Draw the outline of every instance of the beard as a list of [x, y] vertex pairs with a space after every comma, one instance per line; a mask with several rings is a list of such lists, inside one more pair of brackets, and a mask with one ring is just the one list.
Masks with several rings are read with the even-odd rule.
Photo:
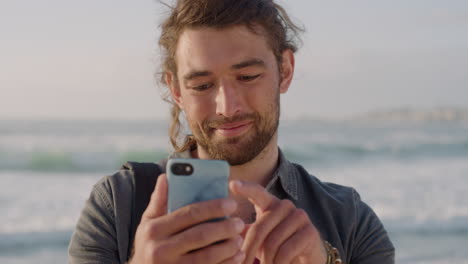
[[[206, 151], [211, 159], [226, 160], [232, 166], [245, 164], [258, 156], [271, 140], [278, 128], [280, 109], [279, 91], [273, 101], [264, 112], [255, 112], [246, 114], [242, 114], [227, 118], [220, 118], [212, 120], [204, 120], [200, 126], [193, 124], [189, 121], [196, 143]], [[252, 126], [247, 133], [236, 137], [222, 138], [217, 137], [214, 128], [227, 123], [238, 122], [247, 121], [252, 122]]]

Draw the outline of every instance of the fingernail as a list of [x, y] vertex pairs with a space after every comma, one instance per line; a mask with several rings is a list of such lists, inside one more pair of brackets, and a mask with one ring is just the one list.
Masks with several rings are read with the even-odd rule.
[[237, 206], [236, 202], [235, 201], [231, 199], [227, 199], [222, 202], [222, 207], [225, 214], [227, 215], [235, 211]]
[[238, 252], [234, 258], [234, 260], [236, 263], [240, 263], [245, 259], [246, 255], [243, 251], [240, 251], [239, 254]]
[[242, 182], [238, 180], [234, 180], [233, 183], [236, 188], [241, 187], [242, 186]]
[[236, 231], [239, 233], [243, 231], [245, 225], [243, 221], [241, 219], [237, 218], [235, 220], [234, 218], [234, 223]]

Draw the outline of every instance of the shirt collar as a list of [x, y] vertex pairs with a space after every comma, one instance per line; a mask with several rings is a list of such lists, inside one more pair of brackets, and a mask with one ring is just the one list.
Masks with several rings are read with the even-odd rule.
[[298, 184], [299, 176], [296, 169], [293, 164], [289, 162], [283, 154], [283, 153], [279, 147], [278, 150], [279, 154], [278, 159], [278, 166], [273, 175], [270, 181], [266, 186], [266, 190], [271, 190], [275, 185], [279, 183], [285, 192], [296, 201], [299, 197], [298, 192]]

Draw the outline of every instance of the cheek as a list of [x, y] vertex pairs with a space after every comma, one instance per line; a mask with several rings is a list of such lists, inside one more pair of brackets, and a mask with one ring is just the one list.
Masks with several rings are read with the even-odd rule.
[[184, 103], [184, 108], [185, 114], [188, 120], [192, 123], [200, 123], [205, 120], [209, 118], [212, 111], [210, 102], [206, 100], [202, 100], [199, 98], [190, 98], [189, 100], [185, 100]]
[[266, 84], [260, 89], [256, 89], [255, 92], [250, 92], [248, 96], [247, 97], [248, 103], [258, 111], [262, 112], [263, 111], [269, 111], [268, 107], [272, 106], [271, 105], [276, 103], [276, 99], [279, 92], [278, 84], [270, 82]]

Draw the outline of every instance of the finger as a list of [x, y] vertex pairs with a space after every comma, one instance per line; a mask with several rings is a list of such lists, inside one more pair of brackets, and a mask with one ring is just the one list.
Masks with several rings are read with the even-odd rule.
[[260, 185], [255, 183], [243, 182], [236, 180], [230, 182], [231, 191], [235, 193], [243, 196], [249, 199], [249, 201], [261, 210], [262, 212], [266, 210], [273, 204], [279, 200], [267, 191], [267, 190]]
[[240, 235], [241, 235], [244, 239], [248, 231], [252, 224], [245, 224], [245, 225], [244, 229]]
[[169, 235], [181, 232], [182, 231], [195, 225], [211, 220], [226, 217], [234, 213], [237, 207], [237, 203], [232, 199], [228, 198], [218, 199], [205, 201], [191, 204], [178, 209], [175, 211], [158, 219], [160, 225], [165, 227], [163, 232]]
[[246, 252], [246, 263], [252, 263], [254, 260], [256, 254], [263, 245], [268, 235], [295, 209], [294, 205], [291, 201], [287, 200], [282, 200], [277, 203], [269, 210], [260, 216], [256, 221], [249, 229], [246, 235], [245, 241], [242, 249]]
[[237, 236], [221, 243], [214, 244], [196, 251], [190, 253], [185, 255], [182, 260], [186, 261], [186, 263], [192, 263], [196, 264], [199, 263], [203, 264], [208, 263], [218, 263], [226, 261], [236, 256], [236, 255], [240, 250], [243, 241], [241, 237]]
[[304, 210], [300, 209], [296, 209], [269, 234], [266, 239], [263, 247], [265, 263], [280, 263], [274, 261], [281, 245], [286, 241], [295, 233], [308, 224], [311, 224], [308, 217]]
[[237, 264], [242, 263], [245, 258], [246, 254], [243, 251], [239, 250], [234, 256], [220, 263], [221, 264]]
[[142, 219], [150, 219], [159, 217], [166, 214], [167, 208], [167, 196], [168, 188], [166, 174], [161, 174], [158, 178], [156, 184], [155, 189], [151, 195], [149, 203], [142, 216]]
[[239, 218], [232, 218], [226, 220], [215, 222], [210, 222], [197, 225], [175, 235], [170, 239], [171, 243], [178, 245], [176, 254], [180, 254], [180, 255], [209, 246], [215, 243], [235, 237], [241, 238], [240, 234], [244, 228], [244, 222]]
[[[306, 248], [312, 246], [310, 241], [311, 234], [310, 229], [311, 228], [307, 227], [300, 230], [293, 235], [284, 243], [280, 247], [277, 253], [274, 263], [290, 263], [304, 252]], [[320, 240], [316, 240], [318, 244], [321, 243]]]

